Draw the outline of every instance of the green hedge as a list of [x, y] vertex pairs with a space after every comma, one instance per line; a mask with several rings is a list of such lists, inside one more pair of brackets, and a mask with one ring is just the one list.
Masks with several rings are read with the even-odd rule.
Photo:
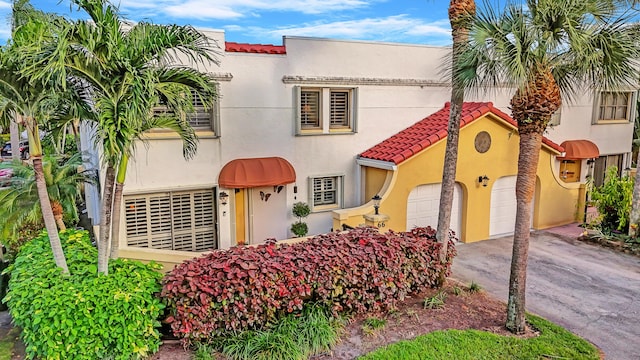
[[93, 359], [112, 358], [119, 359], [142, 358], [158, 350], [160, 342], [158, 318], [164, 307], [155, 295], [160, 289], [159, 281], [162, 276], [157, 270], [161, 267], [156, 264], [148, 264], [120, 259], [109, 262], [109, 276], [97, 275], [97, 250], [91, 245], [87, 231], [70, 230], [59, 233], [70, 271], [68, 276], [63, 275], [60, 269], [56, 267], [46, 232], [23, 246], [14, 263], [6, 270], [11, 272], [8, 295], [3, 300], [8, 303], [15, 324], [23, 329], [22, 335], [29, 358], [58, 359]]

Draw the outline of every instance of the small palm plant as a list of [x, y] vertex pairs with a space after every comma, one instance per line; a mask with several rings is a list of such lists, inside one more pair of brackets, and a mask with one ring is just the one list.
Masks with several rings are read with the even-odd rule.
[[[2, 168], [10, 168], [13, 174], [6, 189], [0, 191], [0, 218], [5, 219], [0, 225], [0, 235], [4, 238], [15, 238], [24, 227], [30, 224], [40, 224], [42, 219], [41, 208], [38, 199], [34, 169], [31, 165], [19, 161], [15, 161], [6, 164], [2, 163]], [[45, 155], [43, 163], [43, 172], [48, 194], [56, 223], [61, 231], [66, 228], [63, 218], [70, 222], [78, 221], [78, 212], [76, 202], [81, 196], [81, 187], [83, 183], [96, 183], [97, 179], [93, 172], [79, 170], [82, 163], [82, 156], [77, 153], [67, 158], [63, 158]]]
[[307, 217], [310, 213], [310, 209], [309, 205], [303, 202], [294, 203], [292, 211], [293, 215], [297, 217], [298, 221], [292, 224], [291, 229], [292, 233], [297, 237], [301, 237], [305, 236], [308, 232], [308, 227], [306, 223], [301, 220]]

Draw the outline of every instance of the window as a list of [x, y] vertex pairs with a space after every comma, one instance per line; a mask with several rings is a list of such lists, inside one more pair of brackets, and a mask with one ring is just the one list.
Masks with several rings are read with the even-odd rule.
[[633, 112], [633, 105], [635, 101], [635, 93], [627, 91], [625, 92], [601, 92], [598, 97], [597, 101], [598, 105], [596, 109], [595, 120], [597, 123], [604, 122], [627, 122], [631, 121], [631, 115]]
[[557, 109], [552, 115], [550, 120], [548, 124], [548, 126], [555, 126], [560, 125], [561, 117], [561, 108]]
[[214, 202], [214, 192], [211, 188], [206, 190], [152, 193], [153, 194], [127, 196], [124, 198], [127, 241], [128, 246], [157, 249], [201, 252], [216, 249], [217, 245], [216, 226]]
[[339, 208], [342, 207], [342, 198], [343, 176], [327, 176], [325, 177], [313, 177], [309, 179], [310, 195], [310, 202], [312, 205], [312, 211], [321, 211]]
[[612, 155], [605, 155], [598, 157], [595, 161], [593, 174], [594, 178], [593, 181], [593, 185], [597, 187], [603, 185], [605, 180], [607, 170], [613, 166], [617, 167], [618, 173], [618, 177], [622, 175], [624, 155], [622, 154], [614, 154]]
[[[217, 127], [218, 111], [217, 102], [211, 107], [207, 109], [204, 105], [202, 100], [199, 95], [192, 91], [192, 104], [195, 111], [186, 115], [186, 118], [190, 125], [196, 130], [207, 130], [215, 132]], [[153, 112], [154, 116], [175, 116], [174, 112], [167, 109], [166, 102], [161, 102], [158, 106], [154, 107]]]
[[297, 134], [304, 134], [354, 133], [356, 130], [355, 116], [356, 110], [356, 88], [306, 88], [296, 87], [298, 109]]

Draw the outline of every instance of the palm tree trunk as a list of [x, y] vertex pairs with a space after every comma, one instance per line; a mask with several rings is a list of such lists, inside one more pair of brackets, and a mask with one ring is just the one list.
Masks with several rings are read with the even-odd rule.
[[123, 189], [126, 176], [126, 171], [128, 163], [128, 156], [123, 154], [121, 158], [116, 181], [114, 195], [112, 230], [112, 236], [110, 256], [111, 259], [117, 259], [119, 250], [121, 213], [121, 207], [123, 195]]
[[123, 189], [124, 183], [116, 182], [115, 186], [113, 206], [112, 233], [112, 238], [110, 252], [110, 259], [117, 259], [119, 256], [119, 245], [120, 237], [119, 237], [121, 217], [121, 208], [123, 193]]
[[35, 180], [44, 221], [50, 242], [55, 262], [58, 267], [62, 268], [64, 274], [69, 274], [65, 256], [62, 248], [51, 205], [47, 190], [43, 171], [41, 155], [34, 157], [33, 158], [33, 164], [35, 175]]
[[446, 280], [447, 268], [446, 267], [451, 217], [457, 165], [461, 113], [464, 100], [464, 88], [456, 75], [456, 67], [460, 55], [467, 41], [470, 16], [475, 15], [475, 2], [467, 0], [451, 0], [449, 8], [449, 16], [452, 29], [453, 46], [452, 51], [452, 86], [447, 138], [443, 171], [436, 239], [440, 243], [439, 260], [442, 266], [437, 281], [437, 286], [442, 286]]
[[20, 115], [15, 115], [14, 121], [10, 121], [10, 139], [12, 151], [12, 160], [21, 160], [19, 149], [19, 144], [20, 134], [18, 122], [21, 121]]
[[640, 151], [638, 151], [638, 156], [636, 162], [636, 172], [634, 185], [632, 199], [632, 207], [631, 209], [628, 235], [633, 239], [637, 238], [640, 233], [639, 225], [640, 227]]
[[516, 184], [516, 194], [517, 208], [510, 276], [506, 327], [515, 334], [523, 334], [526, 328], [525, 310], [526, 273], [531, 223], [531, 202], [535, 191], [537, 170], [542, 140], [542, 133], [528, 132], [520, 135], [518, 166], [518, 172]]
[[51, 201], [52, 210], [55, 221], [58, 227], [59, 231], [63, 231], [66, 230], [66, 226], [63, 221], [63, 208], [61, 204], [59, 202], [55, 201]]
[[113, 165], [108, 165], [106, 171], [104, 189], [102, 200], [103, 200], [102, 204], [100, 224], [100, 232], [98, 244], [98, 273], [108, 274], [108, 263], [110, 239], [111, 221], [113, 196], [115, 177], [115, 171]]

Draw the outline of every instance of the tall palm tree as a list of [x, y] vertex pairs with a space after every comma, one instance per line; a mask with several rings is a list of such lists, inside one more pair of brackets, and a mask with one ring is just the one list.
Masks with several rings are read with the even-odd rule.
[[[65, 78], [76, 79], [73, 83], [79, 91], [87, 91], [96, 119], [96, 140], [101, 146], [106, 175], [103, 190], [100, 225], [98, 271], [106, 274], [109, 255], [117, 257], [120, 216], [120, 207], [128, 160], [133, 154], [136, 141], [142, 134], [153, 126], [169, 128], [177, 132], [183, 140], [183, 155], [188, 159], [195, 154], [197, 140], [184, 114], [193, 109], [191, 100], [192, 92], [201, 99], [205, 106], [212, 106], [215, 99], [215, 83], [210, 75], [179, 64], [179, 60], [185, 59], [194, 63], [216, 62], [214, 55], [214, 46], [205, 35], [188, 26], [168, 25], [158, 25], [142, 22], [131, 25], [121, 18], [118, 8], [103, 0], [71, 0], [89, 15], [89, 19], [77, 21], [63, 32], [56, 46], [43, 53], [43, 60], [33, 62], [43, 78], [51, 74], [64, 74]], [[151, 110], [161, 101], [175, 114], [170, 120], [154, 118]]]
[[42, 164], [42, 146], [40, 141], [39, 124], [48, 120], [59, 108], [51, 99], [59, 88], [56, 83], [36, 80], [24, 72], [27, 55], [39, 50], [41, 46], [55, 41], [56, 18], [47, 19], [36, 12], [29, 18], [30, 5], [22, 1], [14, 5], [14, 18], [21, 20], [14, 24], [11, 42], [0, 50], [0, 116], [4, 118], [16, 116], [17, 122], [22, 124], [27, 132], [29, 140], [29, 147], [34, 169], [36, 187], [44, 221], [50, 241], [56, 265], [62, 269], [64, 273], [68, 273], [65, 257], [61, 245], [45, 182]]
[[542, 136], [552, 115], [561, 105], [563, 96], [569, 99], [579, 91], [590, 90], [615, 90], [638, 79], [637, 65], [636, 28], [628, 25], [629, 8], [620, 6], [621, 1], [607, 0], [527, 0], [520, 4], [510, 4], [500, 13], [488, 7], [479, 12], [471, 28], [469, 44], [461, 58], [461, 77], [467, 88], [493, 87], [505, 84], [516, 89], [510, 102], [513, 119], [517, 121], [520, 138], [516, 190], [517, 209], [511, 269], [506, 326], [513, 332], [522, 333], [525, 329], [525, 299], [526, 271], [530, 230], [530, 206], [534, 191]]
[[[439, 255], [439, 260], [443, 265], [439, 275], [438, 283], [441, 287], [446, 279], [446, 262], [448, 243], [450, 239], [450, 224], [456, 173], [461, 113], [464, 100], [464, 86], [457, 78], [456, 74], [452, 72], [452, 86], [447, 138], [443, 171], [436, 238], [441, 245]], [[457, 69], [454, 64], [458, 62], [459, 57], [468, 41], [468, 31], [474, 16], [476, 8], [474, 0], [451, 0], [448, 11], [452, 32], [453, 45], [452, 50], [452, 70]]]

